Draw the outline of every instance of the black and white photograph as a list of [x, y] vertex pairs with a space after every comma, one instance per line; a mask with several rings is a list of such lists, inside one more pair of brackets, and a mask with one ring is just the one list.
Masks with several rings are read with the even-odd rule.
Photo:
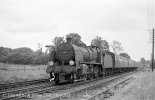
[[154, 67], [155, 69], [154, 49], [155, 37], [154, 33], [155, 25], [155, 0], [0, 0], [0, 100], [155, 100], [155, 74]]

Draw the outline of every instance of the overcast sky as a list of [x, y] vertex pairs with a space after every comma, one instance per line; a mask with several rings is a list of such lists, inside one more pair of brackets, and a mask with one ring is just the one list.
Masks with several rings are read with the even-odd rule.
[[12, 48], [25, 47], [29, 47], [36, 51], [37, 47], [37, 43], [40, 42], [44, 45], [48, 45], [52, 43], [52, 39], [57, 36], [65, 36], [69, 33], [77, 33], [82, 36], [82, 41], [89, 45], [91, 40], [96, 36], [100, 36], [106, 40], [110, 43], [114, 40], [117, 40], [122, 43], [122, 45], [124, 48], [124, 52], [126, 52], [130, 55], [133, 60], [138, 60], [142, 57], [147, 58], [145, 59], [150, 59], [151, 53], [151, 44], [149, 44], [149, 30], [153, 25], [152, 18], [153, 18], [152, 14], [153, 0], [0, 0], [0, 46], [8, 47]]

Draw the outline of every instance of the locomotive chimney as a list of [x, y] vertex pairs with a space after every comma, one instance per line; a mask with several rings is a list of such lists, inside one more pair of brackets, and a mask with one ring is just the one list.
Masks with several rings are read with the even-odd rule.
[[71, 37], [67, 37], [66, 40], [67, 43], [71, 43], [72, 39]]

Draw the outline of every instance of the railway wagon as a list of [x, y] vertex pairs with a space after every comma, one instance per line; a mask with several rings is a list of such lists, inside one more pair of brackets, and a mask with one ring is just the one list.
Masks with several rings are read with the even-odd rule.
[[128, 58], [120, 56], [121, 55], [117, 55], [111, 52], [104, 52], [103, 55], [103, 67], [105, 70], [105, 74], [108, 75], [115, 72], [121, 72], [127, 70], [133, 70], [137, 68], [138, 67], [139, 67], [137, 63], [137, 62], [134, 61]]

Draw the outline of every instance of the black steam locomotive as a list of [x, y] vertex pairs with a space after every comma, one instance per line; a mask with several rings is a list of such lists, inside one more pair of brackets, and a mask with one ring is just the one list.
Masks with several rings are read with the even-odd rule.
[[54, 76], [54, 80], [56, 84], [60, 84], [58, 83], [63, 82], [69, 81], [71, 83], [75, 82], [74, 81], [91, 79], [92, 78], [99, 78], [97, 77], [108, 75], [113, 73], [117, 71], [132, 70], [136, 69], [139, 65], [138, 63], [130, 59], [120, 56], [117, 55], [111, 52], [106, 52], [102, 51], [99, 47], [95, 46], [80, 47], [73, 44], [71, 44], [70, 39], [69, 37], [66, 43], [63, 43], [57, 47], [55, 51], [51, 51], [50, 56], [50, 60], [47, 67], [46, 72], [50, 74], [52, 78], [53, 74]]

